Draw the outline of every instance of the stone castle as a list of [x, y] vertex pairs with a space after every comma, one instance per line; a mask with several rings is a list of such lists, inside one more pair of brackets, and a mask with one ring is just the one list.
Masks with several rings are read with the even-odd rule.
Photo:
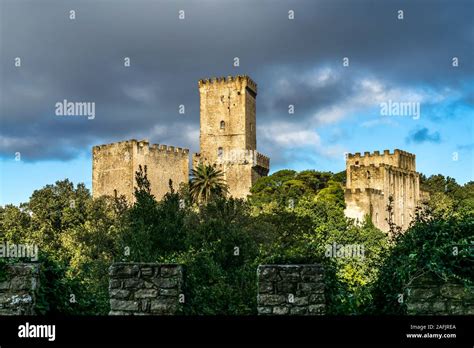
[[[200, 152], [193, 155], [192, 162], [193, 169], [200, 163], [213, 165], [222, 171], [231, 196], [238, 198], [246, 198], [257, 179], [268, 174], [270, 166], [269, 158], [257, 152], [256, 131], [256, 107], [257, 85], [247, 76], [199, 80], [200, 110]], [[405, 230], [411, 221], [422, 196], [419, 185], [419, 175], [416, 171], [415, 155], [396, 149], [392, 154], [386, 149], [382, 154], [376, 151], [372, 154], [368, 152], [349, 154], [346, 162], [347, 180], [345, 194], [346, 216], [361, 221], [368, 215], [372, 220], [375, 226], [384, 231], [389, 229], [387, 221], [389, 197], [393, 197], [393, 222]], [[151, 146], [147, 140], [138, 141], [131, 140], [93, 147], [93, 196], [98, 197], [103, 195], [116, 196], [124, 195], [129, 202], [134, 202], [135, 173], [140, 165], [147, 166], [152, 193], [159, 201], [170, 189], [170, 180], [175, 191], [183, 183], [187, 183], [189, 179], [189, 149], [157, 144]]]
[[[270, 160], [256, 151], [256, 106], [257, 84], [247, 76], [199, 80], [200, 108], [200, 153], [193, 154], [193, 168], [200, 163], [214, 165], [223, 171], [225, 180], [229, 188], [229, 194], [236, 198], [246, 198], [252, 186], [258, 178], [268, 174]], [[124, 195], [129, 202], [134, 202], [135, 173], [141, 165], [146, 165], [152, 193], [158, 200], [170, 191], [170, 179], [175, 190], [183, 183], [187, 183], [189, 179], [189, 149], [163, 145], [151, 145], [145, 140], [131, 140], [93, 147], [93, 164], [92, 177], [93, 196], [98, 197], [103, 195], [116, 196]]]
[[393, 212], [392, 221], [403, 230], [406, 230], [414, 216], [416, 207], [422, 199], [423, 194], [420, 189], [419, 175], [416, 171], [415, 155], [396, 149], [392, 154], [388, 149], [381, 154], [378, 150], [373, 153], [365, 152], [363, 156], [359, 153], [348, 154], [346, 162], [346, 185], [345, 196], [346, 208], [345, 215], [361, 222], [367, 214], [375, 226], [383, 231], [389, 231], [387, 207], [389, 203], [389, 196], [393, 197]]

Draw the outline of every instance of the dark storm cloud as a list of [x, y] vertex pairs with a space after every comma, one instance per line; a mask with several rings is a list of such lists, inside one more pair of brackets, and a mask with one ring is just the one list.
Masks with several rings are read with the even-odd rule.
[[[153, 142], [166, 143], [198, 150], [199, 108], [197, 80], [204, 77], [248, 74], [259, 84], [258, 127], [260, 149], [271, 157], [280, 158], [274, 149], [293, 146], [292, 138], [278, 138], [279, 144], [274, 145], [271, 134], [282, 123], [291, 123], [295, 134], [318, 124], [314, 116], [329, 107], [342, 105], [360, 93], [359, 80], [365, 75], [402, 89], [420, 85], [460, 87], [466, 81], [472, 80], [474, 33], [471, 16], [474, 6], [472, 1], [269, 1], [73, 1], [24, 1], [2, 0], [1, 5], [1, 110], [0, 155], [8, 156], [21, 151], [23, 160], [69, 159], [89, 150], [92, 145], [131, 138], [148, 138]], [[96, 102], [96, 115], [94, 119], [54, 116], [54, 104], [63, 100]], [[298, 114], [290, 120], [287, 110], [289, 104], [294, 104]], [[308, 144], [317, 145], [320, 139], [305, 133]], [[460, 66], [455, 70], [450, 66], [453, 55], [459, 58]], [[404, 9], [405, 20], [399, 22], [395, 16], [398, 9]], [[350, 68], [341, 68], [342, 57], [350, 57]], [[22, 57], [22, 68], [13, 67], [14, 57]], [[131, 68], [123, 68], [123, 57], [131, 57]], [[73, 22], [67, 17], [70, 9], [77, 11]], [[240, 68], [232, 67], [234, 57], [240, 57]], [[178, 20], [178, 12], [185, 9], [186, 20]], [[295, 20], [288, 20], [289, 9], [295, 10]], [[187, 109], [184, 115], [177, 113], [180, 103]]]
[[411, 133], [407, 138], [407, 142], [422, 143], [426, 142], [439, 143], [441, 142], [441, 138], [439, 132], [430, 132], [428, 128], [424, 127], [413, 131]]

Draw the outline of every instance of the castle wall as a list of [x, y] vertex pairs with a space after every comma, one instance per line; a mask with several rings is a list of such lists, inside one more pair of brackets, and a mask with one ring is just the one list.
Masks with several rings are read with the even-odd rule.
[[373, 154], [366, 152], [363, 156], [358, 153], [348, 155], [346, 165], [347, 177], [345, 198], [346, 204], [346, 216], [362, 221], [364, 215], [369, 215], [375, 226], [385, 231], [389, 231], [387, 222], [388, 216], [387, 207], [389, 203], [389, 197], [393, 196], [393, 222], [404, 230], [408, 227], [415, 214], [415, 209], [420, 200], [419, 175], [415, 170], [415, 155], [397, 149], [392, 154], [386, 149], [382, 155], [377, 150]]
[[189, 150], [170, 146], [154, 144], [150, 146], [148, 141], [142, 141], [130, 140], [106, 145], [94, 146], [93, 151], [93, 198], [104, 195], [115, 196], [125, 195], [128, 202], [134, 202], [135, 172], [139, 170], [139, 165], [147, 166], [147, 175], [151, 185], [151, 192], [159, 201], [169, 190], [169, 182], [170, 178], [176, 191], [180, 184], [188, 182], [189, 170]]
[[134, 175], [132, 162], [133, 150], [136, 141], [125, 141], [107, 145], [93, 146], [93, 153], [92, 188], [94, 199], [103, 195], [114, 196], [116, 189], [117, 196], [124, 194], [129, 202], [133, 201], [133, 197]]

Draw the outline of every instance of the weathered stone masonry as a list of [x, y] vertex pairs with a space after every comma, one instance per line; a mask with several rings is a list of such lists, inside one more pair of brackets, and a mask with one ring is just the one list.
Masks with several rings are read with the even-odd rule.
[[415, 210], [425, 195], [420, 189], [419, 174], [416, 170], [415, 155], [401, 150], [396, 149], [392, 154], [387, 149], [381, 154], [378, 150], [373, 153], [365, 152], [363, 156], [359, 153], [348, 154], [346, 164], [346, 181], [345, 200], [346, 206], [345, 215], [362, 222], [366, 215], [370, 217], [374, 225], [383, 231], [388, 231], [389, 227], [387, 222], [388, 216], [387, 207], [390, 195], [393, 199], [393, 222], [403, 230], [407, 229], [415, 214]]
[[93, 159], [92, 182], [94, 199], [103, 195], [114, 196], [124, 195], [129, 203], [134, 202], [135, 172], [141, 167], [147, 166], [147, 176], [151, 185], [151, 193], [159, 200], [170, 190], [168, 181], [172, 180], [173, 189], [177, 190], [182, 183], [187, 183], [189, 174], [189, 149], [157, 144], [150, 145], [147, 140], [138, 141], [133, 139], [132, 140], [93, 147]]
[[236, 198], [246, 198], [252, 186], [259, 178], [268, 174], [270, 166], [270, 159], [257, 152], [256, 123], [256, 107], [257, 85], [249, 76], [233, 76], [199, 80], [200, 109], [200, 153], [193, 154], [193, 165], [194, 169], [199, 163], [217, 166], [224, 174], [224, 178], [229, 188], [230, 195]]
[[[247, 76], [233, 76], [208, 79], [199, 81], [200, 107], [200, 153], [193, 154], [193, 169], [200, 163], [217, 166], [224, 174], [224, 178], [229, 187], [230, 195], [237, 198], [246, 198], [252, 185], [261, 177], [268, 175], [271, 159], [257, 152], [256, 125], [256, 106], [257, 84]], [[135, 173], [140, 165], [147, 165], [152, 194], [160, 201], [169, 190], [169, 180], [173, 180], [173, 189], [178, 190], [180, 183], [188, 183], [189, 167], [189, 149], [157, 144], [152, 145], [146, 140], [139, 141], [132, 139], [93, 147], [92, 189], [94, 199], [103, 195], [114, 196], [124, 195], [129, 202], [134, 202]]]
[[111, 310], [109, 315], [172, 315], [177, 313], [181, 305], [179, 300], [182, 293], [183, 279], [183, 266], [176, 264], [138, 263], [113, 263], [109, 270], [110, 281], [109, 284], [110, 306]]
[[461, 284], [453, 282], [441, 282], [436, 276], [427, 274], [415, 280], [411, 286], [407, 299], [407, 313], [410, 315], [474, 315], [474, 287], [468, 288]]
[[7, 279], [3, 281], [0, 281], [0, 315], [35, 315], [36, 295], [39, 284], [39, 264], [33, 264], [19, 263], [6, 266]]
[[260, 265], [257, 270], [258, 284], [257, 310], [259, 315], [321, 315], [325, 314], [324, 276], [322, 266], [315, 264], [309, 265]]

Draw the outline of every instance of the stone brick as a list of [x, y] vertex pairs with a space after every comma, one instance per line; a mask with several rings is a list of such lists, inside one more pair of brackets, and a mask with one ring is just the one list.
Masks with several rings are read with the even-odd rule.
[[127, 278], [134, 277], [138, 275], [139, 271], [139, 269], [137, 265], [117, 263], [110, 267], [109, 271], [109, 275], [118, 278], [122, 277]]
[[299, 270], [291, 269], [281, 269], [280, 271], [280, 275], [282, 279], [286, 282], [297, 282], [301, 280], [301, 277], [298, 271]]
[[4, 282], [0, 282], [0, 290], [6, 290], [10, 288], [10, 281], [2, 281]]
[[290, 282], [285, 279], [287, 278], [283, 278], [282, 281], [276, 283], [275, 288], [277, 293], [284, 293], [291, 294], [289, 293], [295, 294], [297, 290], [297, 282], [294, 281]]
[[429, 302], [417, 302], [413, 303], [409, 302], [407, 304], [407, 309], [409, 314], [421, 314], [429, 312], [431, 309], [431, 303]]
[[467, 294], [467, 292], [463, 286], [461, 285], [446, 284], [441, 287], [440, 290], [441, 295], [449, 299], [460, 299], [464, 298]]
[[178, 286], [179, 285], [179, 281], [178, 278], [172, 277], [174, 278], [158, 278], [153, 280], [153, 283], [157, 286], [161, 288], [174, 288]]
[[158, 291], [155, 289], [141, 289], [136, 291], [135, 292], [135, 297], [136, 299], [147, 298], [156, 298], [158, 294]]
[[113, 289], [109, 291], [110, 298], [119, 299], [125, 299], [129, 297], [130, 293], [130, 291], [129, 290]]
[[139, 303], [136, 301], [127, 301], [123, 300], [111, 299], [110, 302], [110, 306], [112, 311], [137, 311], [139, 307]]
[[446, 308], [446, 312], [447, 314], [458, 315], [464, 314], [464, 308], [462, 307], [465, 307], [461, 301], [447, 301], [446, 303], [445, 301]]
[[24, 290], [32, 288], [31, 277], [23, 276], [20, 277], [14, 277], [11, 281], [11, 288], [13, 289], [20, 290]]
[[122, 280], [114, 279], [110, 279], [109, 282], [109, 290], [112, 289], [118, 289], [122, 288]]
[[179, 293], [178, 289], [174, 288], [166, 289], [163, 288], [159, 290], [159, 295], [164, 296], [177, 296]]
[[276, 305], [283, 304], [287, 302], [287, 296], [283, 295], [275, 295], [259, 294], [258, 297], [258, 303], [264, 305]]
[[143, 267], [140, 269], [140, 273], [141, 277], [150, 277], [154, 275], [154, 269], [151, 267]]
[[309, 296], [309, 302], [310, 304], [319, 303], [323, 303], [325, 302], [325, 298], [324, 293], [314, 293]]
[[298, 286], [296, 293], [299, 296], [310, 295], [314, 293], [318, 293], [323, 291], [324, 287], [324, 285], [321, 281], [321, 283], [299, 283]]
[[268, 306], [261, 306], [257, 307], [257, 310], [258, 314], [271, 314], [272, 312], [272, 307]]
[[319, 304], [315, 305], [309, 305], [308, 308], [310, 314], [324, 314], [325, 309], [325, 305], [323, 304]]
[[273, 284], [270, 282], [259, 282], [259, 293], [273, 293], [273, 288], [274, 290]]
[[296, 306], [305, 306], [309, 304], [309, 297], [305, 296], [306, 297], [295, 297], [294, 300], [293, 304]]
[[434, 312], [442, 312], [446, 313], [446, 302], [433, 302], [431, 306], [431, 310]]
[[151, 313], [161, 315], [171, 315], [176, 313], [178, 307], [177, 304], [172, 305], [168, 304], [164, 304], [162, 301], [158, 300], [152, 300], [151, 303], [151, 307], [150, 309]]
[[110, 311], [109, 314], [110, 315], [124, 316], [125, 315], [132, 315], [132, 312], [122, 311]]
[[277, 281], [281, 280], [278, 269], [274, 267], [259, 266], [259, 279], [263, 282], [270, 282]]
[[469, 315], [474, 315], [474, 305], [466, 305], [464, 309], [464, 313], [462, 314]]
[[307, 315], [309, 312], [308, 307], [304, 306], [306, 307], [291, 307], [290, 310], [290, 314], [293, 315]]
[[409, 297], [413, 299], [419, 299], [423, 300], [428, 299], [434, 297], [437, 293], [437, 289], [435, 288], [412, 288]]
[[122, 283], [123, 284], [123, 288], [127, 289], [130, 288], [135, 288], [142, 287], [144, 283], [145, 282], [141, 279], [135, 279], [131, 278], [133, 279], [124, 279]]
[[181, 274], [182, 270], [181, 266], [175, 265], [169, 265], [164, 266], [161, 266], [160, 269], [160, 275], [165, 278], [175, 276]]
[[276, 315], [284, 315], [289, 314], [289, 307], [283, 306], [277, 306], [273, 307], [273, 314]]

